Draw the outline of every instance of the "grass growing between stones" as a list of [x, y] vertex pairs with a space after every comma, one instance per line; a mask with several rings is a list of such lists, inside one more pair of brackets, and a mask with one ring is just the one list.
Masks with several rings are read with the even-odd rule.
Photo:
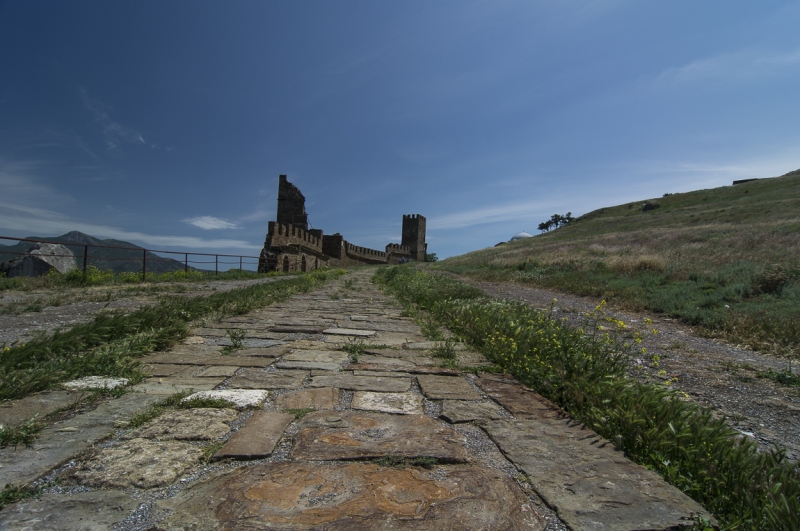
[[619, 205], [593, 211], [552, 232], [451, 258], [434, 266], [486, 280], [518, 282], [607, 300], [614, 306], [638, 311], [647, 310], [672, 316], [688, 324], [702, 327], [707, 333], [766, 352], [797, 358], [800, 352], [800, 224], [800, 173], [783, 177], [650, 199], [661, 207], [643, 212], [641, 203]]
[[287, 299], [295, 293], [310, 291], [327, 280], [345, 273], [341, 270], [320, 270], [280, 282], [254, 285], [226, 292], [192, 298], [176, 297], [165, 298], [159, 305], [145, 307], [128, 314], [119, 313], [101, 314], [90, 322], [18, 345], [4, 346], [0, 358], [0, 400], [18, 398], [51, 387], [60, 382], [91, 375], [126, 377], [134, 383], [144, 378], [137, 358], [154, 351], [165, 350], [188, 335], [190, 323], [201, 318], [217, 319], [237, 315]]
[[630, 353], [640, 350], [637, 336], [628, 333], [623, 323], [606, 316], [601, 306], [587, 318], [582, 329], [572, 327], [524, 304], [484, 298], [477, 289], [452, 279], [416, 271], [408, 267], [393, 267], [380, 270], [374, 279], [404, 304], [425, 308], [436, 320], [518, 379], [555, 403], [611, 441], [631, 459], [657, 472], [712, 512], [725, 530], [743, 529], [772, 530], [800, 529], [800, 470], [797, 463], [789, 461], [782, 450], [759, 452], [757, 444], [730, 428], [723, 419], [714, 419], [711, 413], [687, 401], [678, 393], [663, 386], [639, 383], [626, 377]]
[[32, 498], [38, 498], [44, 490], [55, 485], [57, 482], [50, 482], [35, 486], [26, 485], [22, 486], [6, 485], [2, 491], [0, 491], [0, 511], [7, 506], [20, 501]]
[[0, 448], [4, 448], [10, 446], [16, 447], [19, 445], [29, 446], [36, 438], [43, 428], [43, 424], [39, 423], [36, 418], [26, 421], [14, 426], [10, 426], [0, 425]]
[[286, 413], [291, 414], [295, 416], [295, 420], [301, 419], [310, 413], [317, 411], [315, 408], [291, 408], [289, 409], [284, 409], [283, 412]]

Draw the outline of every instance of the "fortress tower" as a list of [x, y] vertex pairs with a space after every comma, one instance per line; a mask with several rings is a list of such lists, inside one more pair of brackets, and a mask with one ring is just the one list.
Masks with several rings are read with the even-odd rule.
[[290, 225], [298, 227], [308, 231], [308, 221], [305, 209], [305, 198], [298, 188], [289, 182], [286, 175], [280, 175], [279, 180], [278, 201], [277, 216], [276, 223], [281, 224]]
[[414, 214], [412, 215], [403, 215], [402, 230], [402, 240], [401, 245], [410, 247], [412, 254], [417, 261], [422, 262], [425, 260], [427, 245], [425, 242], [426, 234], [426, 218], [421, 215]]

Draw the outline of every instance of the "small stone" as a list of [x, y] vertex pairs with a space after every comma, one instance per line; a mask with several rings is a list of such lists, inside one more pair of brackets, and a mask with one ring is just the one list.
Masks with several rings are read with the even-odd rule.
[[418, 382], [425, 396], [430, 399], [478, 400], [480, 400], [480, 396], [467, 382], [463, 377], [442, 376], [438, 375], [421, 374], [417, 376]]
[[222, 365], [218, 366], [212, 366], [205, 369], [197, 373], [197, 377], [208, 377], [233, 376], [239, 368], [238, 366], [227, 366]]
[[371, 330], [363, 330], [343, 328], [330, 328], [322, 331], [323, 334], [330, 335], [348, 336], [361, 337], [367, 337], [376, 335], [376, 332]]
[[503, 418], [503, 416], [494, 402], [488, 401], [474, 402], [458, 400], [444, 400], [442, 406], [442, 411], [441, 418], [451, 423], [460, 423], [488, 419], [494, 420]]
[[300, 387], [305, 379], [308, 375], [308, 371], [290, 370], [279, 370], [268, 372], [250, 369], [247, 369], [234, 376], [229, 385], [230, 388], [248, 389], [295, 389]]
[[220, 376], [215, 378], [151, 378], [133, 387], [133, 391], [143, 393], [161, 395], [168, 395], [183, 391], [193, 390], [196, 391], [205, 391], [212, 390], [226, 379]]
[[127, 385], [129, 379], [123, 378], [116, 378], [97, 376], [88, 376], [80, 379], [64, 382], [62, 385], [68, 389], [74, 390], [93, 389], [106, 389], [110, 390], [118, 387]]
[[247, 407], [260, 407], [268, 395], [268, 391], [260, 390], [230, 389], [222, 390], [205, 391], [194, 393], [183, 399], [183, 402], [198, 398], [223, 399], [236, 405], [236, 407], [241, 409]]
[[229, 423], [237, 418], [238, 414], [235, 410], [226, 408], [197, 408], [193, 409], [169, 411], [127, 435], [126, 438], [135, 438], [169, 440], [211, 440], [221, 438], [230, 431]]
[[339, 402], [340, 397], [340, 393], [339, 389], [333, 388], [315, 388], [289, 392], [280, 395], [275, 399], [276, 405], [280, 410], [295, 409], [304, 409], [327, 410], [334, 409]]
[[385, 392], [404, 392], [409, 390], [411, 385], [411, 378], [389, 378], [369, 376], [357, 376], [341, 373], [337, 373], [326, 376], [314, 376], [309, 386], [312, 387], [334, 387], [342, 389], [355, 390]]
[[423, 400], [421, 396], [413, 393], [380, 393], [365, 391], [359, 391], [354, 393], [352, 404], [352, 408], [362, 410], [401, 414], [423, 414]]
[[294, 415], [281, 413], [260, 411], [255, 413], [240, 430], [233, 434], [221, 449], [214, 455], [214, 459], [232, 458], [237, 459], [255, 459], [267, 457], [272, 454], [285, 429], [294, 419]]

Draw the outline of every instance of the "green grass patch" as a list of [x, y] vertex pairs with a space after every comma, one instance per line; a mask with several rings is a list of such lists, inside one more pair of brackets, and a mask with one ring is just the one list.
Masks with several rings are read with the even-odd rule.
[[21, 344], [4, 345], [0, 358], [0, 400], [20, 398], [28, 394], [49, 388], [60, 382], [89, 375], [99, 375], [130, 378], [134, 382], [143, 378], [140, 363], [135, 359], [151, 352], [165, 350], [188, 335], [190, 323], [201, 318], [217, 319], [228, 316], [237, 315], [287, 299], [295, 293], [310, 291], [325, 281], [343, 274], [342, 270], [319, 270], [283, 281], [249, 286], [208, 296], [166, 298], [158, 305], [145, 307], [128, 314], [118, 313], [101, 314], [88, 323], [78, 325], [66, 331], [58, 330], [50, 335]]
[[317, 411], [315, 408], [291, 408], [289, 409], [284, 409], [283, 412], [294, 415], [296, 420], [302, 419], [302, 418], [310, 413]]
[[0, 425], [0, 448], [5, 448], [9, 446], [17, 447], [18, 445], [29, 446], [33, 443], [43, 428], [43, 424], [37, 421], [36, 417], [13, 426]]
[[623, 323], [606, 315], [602, 304], [587, 318], [580, 329], [518, 302], [491, 300], [451, 279], [406, 268], [391, 268], [378, 271], [374, 280], [407, 304], [423, 303], [432, 316], [462, 339], [519, 380], [551, 400], [618, 446], [631, 459], [659, 473], [668, 481], [705, 506], [720, 522], [723, 529], [783, 530], [800, 528], [800, 471], [796, 462], [789, 461], [783, 451], [760, 452], [756, 443], [744, 437], [707, 411], [686, 400], [681, 394], [663, 385], [643, 384], [627, 377], [631, 354], [644, 355], [638, 336], [628, 331]]
[[50, 482], [35, 486], [26, 485], [22, 486], [16, 486], [7, 484], [0, 493], [0, 510], [11, 504], [28, 499], [39, 497], [45, 489], [55, 485], [55, 482]]

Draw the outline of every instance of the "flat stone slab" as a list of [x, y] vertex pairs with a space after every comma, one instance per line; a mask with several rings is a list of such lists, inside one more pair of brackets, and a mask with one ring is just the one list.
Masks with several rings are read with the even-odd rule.
[[351, 408], [361, 410], [400, 414], [415, 414], [420, 415], [424, 413], [423, 404], [423, 400], [421, 396], [410, 392], [404, 393], [379, 393], [367, 391], [358, 391], [354, 393]]
[[214, 459], [223, 459], [227, 458], [240, 459], [255, 459], [267, 457], [272, 454], [285, 429], [294, 419], [294, 415], [282, 413], [258, 411], [252, 416], [243, 427], [233, 434], [219, 451], [214, 455]]
[[416, 364], [412, 361], [406, 359], [389, 357], [369, 354], [363, 354], [358, 357], [359, 363], [382, 365], [386, 365], [394, 367], [398, 367], [411, 368], [416, 367]]
[[180, 373], [189, 377], [193, 376], [197, 369], [197, 368], [190, 365], [176, 364], [168, 364], [155, 363], [146, 365], [142, 370], [153, 377], [163, 377], [174, 376]]
[[300, 324], [298, 325], [280, 325], [274, 326], [269, 329], [272, 332], [289, 333], [312, 334], [321, 334], [324, 328], [323, 326], [304, 325]]
[[296, 389], [300, 387], [305, 379], [308, 375], [308, 371], [292, 370], [279, 370], [267, 372], [258, 370], [246, 369], [233, 377], [228, 387], [232, 388], [247, 389]]
[[228, 389], [222, 390], [203, 391], [194, 393], [183, 399], [183, 401], [189, 401], [196, 398], [201, 398], [222, 399], [232, 403], [238, 408], [255, 407], [260, 407], [268, 395], [268, 391], [260, 390]]
[[348, 355], [346, 352], [325, 350], [296, 350], [285, 356], [276, 365], [276, 367], [287, 369], [311, 369], [335, 371], [341, 369], [344, 362], [348, 360]]
[[171, 485], [185, 472], [195, 465], [202, 458], [202, 449], [187, 442], [171, 441], [153, 441], [145, 439], [131, 439], [114, 446], [97, 451], [77, 468], [71, 475], [79, 484], [97, 488], [134, 488], [146, 489]]
[[202, 391], [212, 390], [226, 379], [222, 377], [212, 378], [178, 378], [166, 377], [164, 378], [151, 378], [133, 387], [134, 392], [158, 395], [167, 395], [189, 390]]
[[[395, 377], [406, 377], [410, 378], [412, 375], [408, 372], [393, 371], [367, 370], [352, 370], [354, 371], [347, 371], [352, 373], [355, 376], [361, 376], [384, 377], [392, 378]], [[352, 367], [348, 367], [349, 370]]]
[[136, 393], [128, 393], [120, 397], [103, 403], [94, 410], [54, 424], [44, 429], [40, 437], [29, 447], [8, 447], [0, 450], [0, 466], [3, 484], [21, 485], [29, 483], [82, 452], [98, 441], [112, 434], [116, 425], [129, 420], [132, 415], [159, 401], [163, 397]]
[[80, 399], [85, 394], [77, 391], [62, 391], [45, 391], [17, 400], [6, 402], [0, 402], [0, 424], [7, 426], [15, 426], [21, 423], [26, 422], [37, 416], [37, 422], [47, 415]]
[[361, 363], [360, 358], [358, 363], [348, 365], [347, 369], [351, 370], [355, 373], [359, 371], [374, 371], [378, 372], [395, 371], [403, 373], [418, 374], [433, 374], [457, 376], [461, 374], [458, 370], [449, 368], [430, 366], [397, 366], [369, 363]]
[[232, 409], [224, 408], [197, 408], [195, 409], [168, 411], [157, 418], [126, 435], [125, 439], [133, 439], [137, 438], [167, 440], [211, 440], [218, 439], [226, 435], [230, 430], [229, 423], [238, 418], [238, 412]]
[[172, 511], [171, 516], [158, 524], [165, 528], [204, 531], [235, 528], [245, 522], [249, 529], [358, 531], [440, 531], [445, 530], [476, 531], [541, 531], [547, 523], [516, 484], [501, 471], [473, 465], [459, 465], [426, 469], [410, 467], [405, 469], [383, 468], [371, 463], [338, 463], [328, 466], [294, 462], [262, 463], [216, 473], [207, 480], [196, 483], [174, 497], [158, 502], [160, 507]]
[[537, 393], [526, 387], [509, 376], [485, 375], [475, 380], [476, 385], [482, 389], [487, 395], [498, 402], [516, 417], [521, 418], [557, 418], [564, 415], [558, 407]]
[[544, 419], [488, 421], [483, 428], [506, 456], [527, 474], [534, 489], [571, 529], [577, 531], [599, 531], [660, 530], [691, 526], [696, 514], [702, 515], [715, 523], [713, 519], [699, 504], [665, 481], [655, 473], [628, 460], [610, 444], [591, 430], [569, 420]]
[[119, 491], [92, 491], [67, 494], [43, 494], [35, 499], [16, 503], [5, 508], [0, 514], [0, 528], [8, 530], [33, 531], [107, 531], [126, 518], [139, 505], [139, 501], [127, 494]]
[[356, 376], [344, 373], [335, 373], [330, 375], [313, 376], [309, 387], [333, 387], [350, 390], [361, 391], [392, 392], [405, 392], [409, 390], [411, 385], [411, 378], [391, 378], [371, 376]]
[[233, 376], [240, 367], [234, 366], [218, 365], [220, 366], [212, 366], [202, 370], [195, 375], [198, 377], [226, 377]]
[[[266, 348], [285, 344], [283, 341], [266, 339], [246, 339], [241, 340], [241, 346], [245, 348]], [[224, 346], [232, 346], [233, 344], [229, 337], [213, 340], [215, 345]]]
[[123, 378], [117, 378], [98, 376], [88, 376], [83, 378], [62, 383], [62, 386], [70, 390], [108, 389], [112, 389], [127, 385], [129, 379]]
[[360, 337], [368, 337], [376, 335], [376, 332], [372, 330], [366, 330], [343, 328], [330, 328], [323, 330], [322, 334], [329, 335], [347, 336]]
[[425, 374], [421, 374], [416, 377], [424, 395], [430, 399], [474, 400], [479, 400], [482, 398], [463, 377], [457, 376], [445, 376]]
[[459, 400], [444, 400], [442, 406], [442, 412], [440, 417], [451, 423], [459, 423], [490, 419], [495, 420], [505, 418], [495, 403], [491, 401], [472, 402]]
[[279, 395], [275, 400], [276, 406], [280, 409], [284, 410], [291, 409], [304, 409], [327, 410], [334, 409], [339, 402], [340, 398], [340, 393], [339, 389], [333, 388], [315, 388], [289, 392]]
[[286, 345], [261, 348], [249, 348], [241, 349], [231, 352], [229, 356], [238, 358], [242, 356], [251, 357], [270, 357], [274, 358], [282, 356], [290, 351], [290, 347]]
[[466, 441], [463, 435], [435, 420], [423, 415], [395, 415], [382, 413], [353, 411], [324, 411], [311, 413], [300, 420], [292, 455], [293, 459], [314, 461], [343, 460], [374, 458], [389, 455], [405, 457], [431, 457], [447, 462], [463, 462], [469, 459], [464, 446]]
[[[442, 341], [420, 341], [418, 342], [409, 342], [404, 344], [403, 347], [404, 349], [413, 350], [432, 350], [446, 343]], [[466, 346], [461, 343], [456, 343], [452, 345], [453, 350], [458, 351], [462, 351], [466, 350]]]
[[211, 365], [236, 365], [242, 367], [267, 367], [274, 363], [276, 357], [270, 356], [248, 356], [240, 354], [250, 349], [244, 349], [240, 351], [235, 351], [228, 355], [221, 355], [217, 352], [207, 355], [196, 355], [184, 353], [166, 353], [158, 355], [149, 356], [143, 361], [153, 364], [192, 365], [206, 366]]

